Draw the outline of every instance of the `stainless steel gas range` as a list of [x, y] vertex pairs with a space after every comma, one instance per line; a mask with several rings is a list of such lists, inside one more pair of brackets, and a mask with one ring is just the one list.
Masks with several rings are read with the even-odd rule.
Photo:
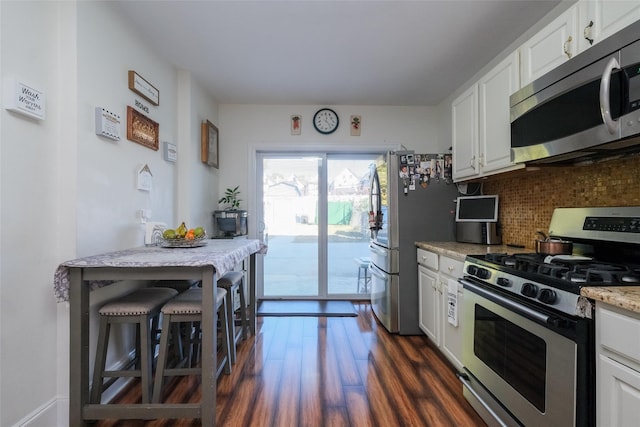
[[569, 255], [546, 256], [537, 253], [509, 255], [505, 254], [469, 255], [466, 259], [463, 278], [459, 279], [464, 287], [463, 314], [465, 319], [463, 360], [464, 370], [459, 376], [463, 384], [464, 395], [490, 426], [594, 426], [596, 418], [595, 389], [595, 346], [594, 309], [590, 301], [580, 295], [581, 288], [587, 286], [609, 286], [640, 285], [640, 207], [608, 207], [604, 208], [559, 208], [554, 211], [549, 230], [550, 236], [573, 242], [573, 253]]

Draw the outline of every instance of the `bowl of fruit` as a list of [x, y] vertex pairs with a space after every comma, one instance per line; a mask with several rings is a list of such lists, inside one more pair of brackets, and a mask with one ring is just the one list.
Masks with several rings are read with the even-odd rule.
[[188, 228], [183, 221], [176, 229], [167, 229], [163, 231], [161, 246], [171, 248], [186, 248], [197, 247], [206, 245], [206, 230], [202, 227]]

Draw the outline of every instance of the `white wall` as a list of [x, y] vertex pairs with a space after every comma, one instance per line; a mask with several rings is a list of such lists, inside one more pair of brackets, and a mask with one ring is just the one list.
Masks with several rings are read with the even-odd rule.
[[57, 158], [62, 124], [59, 118], [63, 112], [55, 101], [61, 97], [60, 84], [61, 73], [58, 64], [60, 22], [50, 17], [58, 15], [58, 5], [52, 3], [0, 2], [0, 71], [3, 84], [8, 78], [15, 78], [44, 92], [46, 97], [46, 119], [41, 121], [10, 112], [3, 108], [0, 112], [0, 256], [0, 425], [10, 426], [27, 414], [53, 404], [56, 394], [56, 308], [52, 293], [52, 275], [56, 265], [57, 227], [57, 191], [53, 191], [58, 175]]
[[[447, 152], [450, 146], [449, 141], [440, 139], [437, 109], [432, 107], [354, 106], [329, 106], [339, 114], [340, 123], [337, 131], [329, 135], [320, 134], [313, 128], [312, 119], [315, 112], [325, 106], [295, 105], [243, 105], [221, 104], [219, 108], [220, 132], [220, 192], [227, 188], [239, 185], [243, 201], [242, 208], [249, 210], [250, 234], [254, 236], [257, 225], [255, 215], [255, 152], [272, 150], [329, 151], [335, 152], [344, 151], [382, 151], [402, 145], [417, 152]], [[350, 136], [350, 115], [361, 115], [361, 136]], [[295, 114], [302, 116], [301, 135], [293, 136], [290, 131], [290, 117]]]
[[[62, 1], [40, 2], [12, 2], [0, 1], [0, 78], [15, 77], [46, 93], [46, 120], [38, 121], [1, 109], [0, 119], [0, 425], [63, 426], [67, 424], [69, 319], [68, 305], [55, 303], [52, 287], [53, 274], [59, 262], [78, 257], [143, 244], [143, 231], [138, 215], [139, 208], [151, 209], [153, 220], [175, 224], [182, 220], [195, 226], [206, 220], [217, 206], [217, 171], [200, 162], [200, 122], [205, 118], [217, 124], [217, 103], [183, 70], [178, 70], [149, 49], [124, 18], [108, 2]], [[150, 108], [147, 116], [160, 124], [160, 151], [155, 151], [126, 139], [126, 105], [134, 105], [136, 99]], [[98, 105], [121, 115], [121, 141], [114, 142], [95, 135], [94, 109]], [[128, 89], [127, 72], [131, 68], [160, 90], [160, 106], [153, 106]], [[136, 171], [141, 164], [148, 164], [153, 174], [153, 190], [147, 193], [136, 189]], [[162, 141], [169, 141], [178, 145], [178, 163], [165, 162], [162, 156]], [[110, 297], [114, 292], [108, 287], [91, 294], [93, 305]], [[117, 361], [121, 354], [112, 354], [111, 359]], [[124, 341], [121, 353], [129, 350]]]

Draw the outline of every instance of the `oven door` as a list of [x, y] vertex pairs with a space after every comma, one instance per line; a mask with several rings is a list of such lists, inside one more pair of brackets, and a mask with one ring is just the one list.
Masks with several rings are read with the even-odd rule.
[[460, 280], [464, 287], [463, 316], [465, 320], [463, 362], [467, 375], [461, 375], [465, 390], [465, 396], [475, 408], [479, 402], [483, 409], [478, 411], [484, 418], [488, 412], [492, 419], [484, 419], [490, 425], [561, 426], [576, 426], [576, 395], [577, 343], [553, 330], [551, 324], [562, 325], [572, 323], [563, 319], [540, 312], [508, 296], [466, 278]]

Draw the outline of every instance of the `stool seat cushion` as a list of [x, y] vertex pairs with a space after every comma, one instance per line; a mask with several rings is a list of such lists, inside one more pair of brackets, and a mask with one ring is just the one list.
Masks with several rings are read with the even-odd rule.
[[[193, 288], [181, 293], [177, 296], [166, 303], [162, 308], [161, 312], [168, 315], [183, 314], [202, 314], [202, 288]], [[226, 290], [221, 288], [217, 288], [215, 307], [219, 307], [222, 303], [226, 295]]]
[[178, 294], [175, 289], [155, 287], [152, 288], [145, 288], [139, 289], [131, 293], [112, 302], [106, 304], [99, 309], [99, 314], [105, 316], [132, 316], [148, 314], [160, 308], [166, 302]]
[[240, 284], [244, 278], [244, 273], [236, 271], [230, 271], [221, 277], [217, 282], [217, 286], [227, 289], [231, 288], [232, 286]]

